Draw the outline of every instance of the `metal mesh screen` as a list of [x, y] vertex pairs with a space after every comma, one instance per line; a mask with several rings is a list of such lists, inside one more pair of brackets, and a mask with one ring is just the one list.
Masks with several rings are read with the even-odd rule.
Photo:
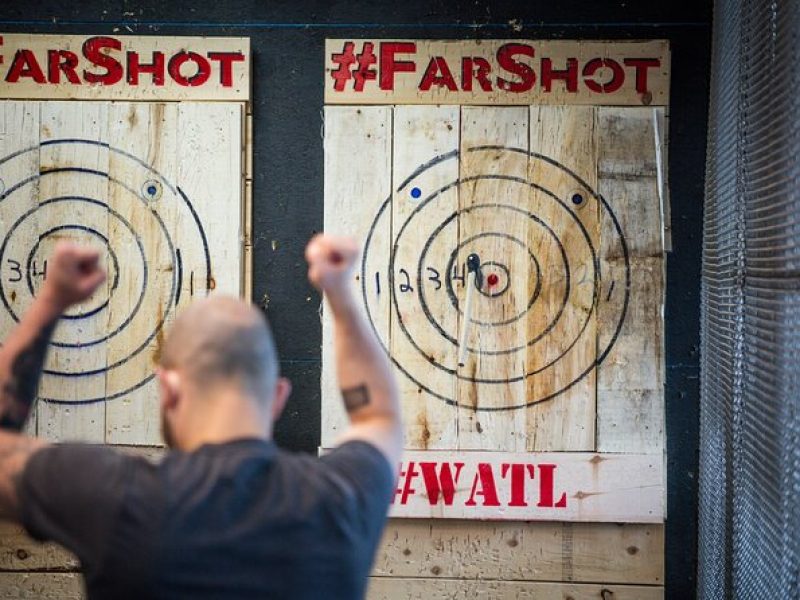
[[699, 516], [700, 520], [698, 583], [700, 598], [800, 598], [798, 571], [800, 550], [800, 208], [800, 0], [717, 0], [715, 13], [704, 226], [702, 317], [702, 388]]

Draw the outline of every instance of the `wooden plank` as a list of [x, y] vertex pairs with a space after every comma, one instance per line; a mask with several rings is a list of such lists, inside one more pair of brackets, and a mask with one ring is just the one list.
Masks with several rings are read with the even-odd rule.
[[82, 575], [75, 573], [0, 573], [0, 600], [18, 600], [35, 598], [42, 600], [82, 600], [86, 597]]
[[[99, 248], [104, 264], [110, 264], [110, 254], [101, 239], [108, 236], [108, 213], [103, 207], [81, 199], [48, 203], [57, 198], [85, 198], [103, 202], [108, 192], [108, 182], [109, 150], [102, 143], [107, 137], [109, 103], [48, 102], [41, 104], [40, 143], [44, 144], [57, 140], [90, 140], [78, 143], [69, 142], [49, 144], [40, 148], [39, 209], [37, 213], [36, 230], [31, 230], [27, 243], [36, 236], [53, 232], [40, 240], [36, 257], [43, 263], [59, 239], [67, 237]], [[106, 321], [99, 315], [91, 318], [61, 319], [54, 335], [45, 369], [72, 375], [47, 375], [41, 381], [39, 397], [80, 402], [66, 405], [40, 401], [37, 409], [38, 435], [54, 441], [73, 440], [103, 442], [105, 432], [105, 406], [103, 402], [82, 403], [83, 399], [101, 398], [105, 396], [105, 372], [107, 356], [105, 343], [86, 344], [105, 337]], [[94, 298], [67, 312], [76, 316], [97, 305], [111, 292], [110, 279], [95, 293]], [[76, 229], [58, 230], [62, 225], [73, 228], [91, 224], [95, 233], [91, 235]], [[68, 347], [54, 344], [73, 344]]]
[[0, 571], [53, 570], [78, 570], [80, 566], [78, 558], [60, 546], [54, 543], [39, 543], [27, 535], [22, 526], [6, 521], [0, 521]]
[[669, 140], [668, 124], [669, 120], [666, 107], [654, 107], [652, 111], [654, 122], [654, 126], [656, 153], [658, 187], [661, 210], [661, 219], [663, 226], [663, 252], [672, 252], [671, 214], [671, 205], [668, 181], [668, 172], [669, 158], [668, 154]]
[[[0, 77], [4, 82], [0, 92], [0, 98], [164, 101], [169, 100], [248, 100], [251, 92], [250, 38], [155, 36], [108, 36], [16, 34], [0, 33]], [[68, 59], [75, 60], [74, 68], [60, 68]], [[51, 55], [60, 58], [60, 63], [50, 66]], [[221, 60], [218, 53], [227, 57]]]
[[[632, 258], [630, 265], [630, 297], [624, 322], [611, 350], [599, 369], [598, 380], [598, 449], [604, 452], [631, 452], [662, 453], [664, 449], [664, 343], [663, 324], [664, 268], [662, 259], [650, 258]], [[609, 317], [620, 312], [614, 305], [623, 301], [622, 294], [600, 307], [598, 319], [604, 328], [599, 342], [606, 347], [616, 322]], [[620, 260], [606, 260], [604, 270], [616, 280], [624, 280], [625, 266]]]
[[178, 152], [179, 160], [177, 184], [191, 201], [204, 228], [212, 263], [210, 290], [240, 296], [242, 289], [242, 251], [244, 230], [241, 215], [242, 192], [241, 183], [244, 167], [240, 150], [242, 143], [242, 121], [244, 117], [244, 106], [240, 103], [210, 103], [180, 102], [178, 111]]
[[375, 562], [373, 575], [381, 577], [440, 577], [472, 580], [476, 579], [561, 581], [570, 582], [605, 582], [618, 584], [664, 585], [664, 525], [531, 522], [495, 522], [413, 519], [389, 519]]
[[[109, 117], [109, 143], [120, 152], [111, 152], [109, 171], [113, 180], [108, 197], [109, 208], [119, 217], [113, 219], [109, 232], [110, 245], [116, 250], [120, 264], [124, 265], [116, 292], [111, 297], [109, 305], [109, 327], [115, 327], [137, 312], [164, 323], [161, 331], [138, 355], [130, 356], [131, 351], [147, 340], [141, 333], [145, 320], [136, 319], [123, 331], [109, 339], [107, 346], [109, 364], [121, 364], [109, 372], [106, 395], [112, 397], [125, 389], [136, 388], [120, 397], [109, 400], [106, 411], [106, 442], [114, 444], [160, 444], [161, 440], [157, 384], [152, 378], [143, 387], [135, 388], [138, 383], [149, 379], [160, 351], [159, 342], [172, 317], [168, 310], [169, 297], [162, 292], [172, 285], [174, 253], [168, 250], [164, 234], [152, 215], [156, 214], [169, 224], [177, 222], [179, 213], [175, 204], [181, 199], [165, 190], [165, 181], [176, 182], [178, 171], [178, 105], [162, 103], [113, 103]], [[155, 181], [161, 188], [161, 199], [150, 201], [142, 195], [147, 181]], [[158, 172], [164, 180], [145, 169], [129, 156], [137, 157]]]
[[[638, 257], [663, 257], [663, 231], [661, 225], [661, 208], [659, 200], [653, 125], [653, 109], [641, 108], [599, 107], [597, 111], [597, 137], [598, 141], [597, 164], [599, 191], [609, 202], [624, 232], [630, 255]], [[615, 257], [618, 253], [617, 246], [608, 249]], [[604, 219], [603, 226], [608, 228], [612, 226], [611, 222]]]
[[327, 104], [349, 104], [572, 105], [667, 105], [669, 97], [669, 45], [667, 40], [633, 41], [516, 40], [469, 40], [461, 41], [361, 39], [327, 39], [326, 44], [325, 98]]
[[[531, 134], [530, 151], [547, 159], [533, 158], [530, 163], [529, 180], [540, 187], [532, 195], [531, 211], [553, 232], [550, 236], [541, 234], [532, 241], [544, 274], [541, 292], [531, 318], [527, 320], [527, 339], [538, 339], [536, 343], [528, 346], [525, 373], [537, 373], [526, 380], [528, 401], [546, 399], [529, 407], [527, 424], [527, 448], [538, 451], [589, 451], [595, 448], [596, 376], [593, 366], [596, 356], [596, 314], [594, 308], [596, 250], [599, 244], [598, 201], [591, 192], [596, 186], [596, 151], [594, 107], [542, 107], [532, 106], [530, 110]], [[572, 200], [576, 193], [584, 199], [578, 207]]]
[[390, 513], [394, 517], [427, 517], [461, 519], [589, 521], [604, 522], [657, 523], [665, 519], [664, 492], [664, 467], [661, 456], [648, 454], [536, 453], [430, 451], [406, 451], [401, 463], [398, 482]]
[[[39, 103], [8, 101], [2, 101], [0, 107], [0, 160], [22, 150], [35, 149], [17, 156], [13, 159], [4, 160], [0, 165], [0, 196], [8, 192], [3, 201], [5, 210], [0, 211], [0, 226], [3, 232], [8, 232], [15, 220], [13, 215], [21, 214], [35, 208], [38, 203], [37, 186], [32, 184], [22, 186], [12, 193], [11, 189], [24, 180], [38, 173], [39, 167], [39, 153], [38, 149], [40, 126], [40, 107]], [[14, 259], [4, 255], [0, 267], [4, 287], [8, 279], [15, 279], [17, 275], [12, 269], [14, 265], [8, 261]], [[4, 318], [0, 319], [0, 340], [5, 340], [16, 323], [4, 313]], [[26, 432], [32, 435], [37, 435], [37, 412], [34, 408], [26, 424]], [[13, 306], [22, 305], [22, 296], [17, 303], [9, 290], [7, 297]], [[14, 211], [7, 210], [10, 203], [14, 204]], [[35, 215], [30, 218], [36, 221]]]
[[[391, 149], [392, 107], [326, 107], [324, 139], [325, 156], [324, 177], [324, 229], [329, 234], [354, 236], [363, 246], [369, 235], [370, 245], [364, 272], [369, 274], [370, 281], [363, 281], [367, 294], [367, 305], [373, 324], [385, 348], [389, 346], [389, 296], [387, 292], [391, 218], [389, 202], [391, 191]], [[322, 446], [331, 447], [348, 423], [336, 378], [333, 342], [333, 325], [328, 310], [322, 310]], [[357, 268], [352, 281], [356, 295], [361, 296], [361, 270]], [[374, 282], [375, 273], [379, 273], [382, 285], [379, 291]], [[381, 217], [376, 221], [374, 229], [370, 229], [374, 218], [382, 208]]]
[[253, 284], [252, 255], [253, 233], [253, 117], [249, 112], [249, 103], [242, 106], [245, 113], [243, 133], [244, 196], [243, 205], [243, 285], [242, 296], [252, 302]]
[[244, 215], [245, 241], [243, 247], [243, 263], [242, 267], [243, 271], [243, 297], [249, 301], [252, 301], [253, 284], [253, 244], [248, 240], [252, 240], [252, 189], [253, 185], [251, 180], [246, 180], [244, 190], [244, 198], [245, 208]]
[[[599, 190], [614, 212], [624, 233], [628, 255], [628, 262], [612, 220], [603, 215], [601, 238], [601, 270], [604, 274], [604, 289], [598, 309], [598, 347], [602, 353], [614, 341], [598, 371], [598, 450], [605, 452], [631, 452], [662, 453], [664, 448], [664, 344], [663, 321], [664, 279], [662, 212], [658, 190], [652, 109], [598, 108], [599, 148], [598, 152]], [[624, 308], [626, 317], [620, 328], [619, 317]], [[630, 289], [626, 308], [626, 284]]]
[[[376, 556], [373, 575], [384, 577], [425, 577], [438, 576], [442, 578], [562, 581], [657, 585], [664, 584], [664, 525], [531, 522], [496, 522], [411, 519], [389, 519]], [[28, 537], [19, 525], [0, 522], [0, 571], [73, 570], [78, 568], [77, 558], [56, 544], [41, 544]]]
[[[427, 255], [430, 260], [422, 265], [423, 281], [417, 283], [417, 265], [432, 226], [422, 227], [418, 221], [409, 224], [398, 239], [399, 232], [427, 197], [438, 193], [437, 199], [419, 217], [427, 223], [439, 224], [459, 209], [459, 195], [457, 186], [439, 193], [437, 192], [458, 179], [458, 159], [442, 160], [419, 173], [419, 167], [459, 150], [459, 107], [398, 107], [394, 109], [392, 184], [393, 193], [392, 210], [393, 237], [398, 243], [394, 259], [395, 291], [398, 306], [392, 305], [391, 320], [391, 356], [427, 386], [449, 397], [455, 397], [455, 380], [453, 376], [431, 365], [429, 357], [440, 363], [454, 362], [455, 348], [446, 343], [425, 315], [419, 297], [423, 290], [413, 288], [424, 286], [431, 299], [428, 304], [433, 319], [452, 332], [457, 331], [457, 316], [446, 298], [442, 283], [448, 254], [458, 245], [458, 232], [455, 223], [436, 237], [436, 242]], [[415, 449], [456, 447], [458, 435], [457, 409], [425, 392], [415, 381], [398, 374], [405, 429], [405, 447]], [[399, 317], [421, 351], [414, 347], [401, 329]], [[407, 287], [398, 289], [404, 282], [404, 276], [412, 282]], [[433, 282], [430, 277], [433, 272], [438, 274]]]
[[489, 598], [501, 600], [520, 600], [534, 598], [538, 600], [595, 600], [601, 598], [607, 598], [617, 600], [662, 600], [664, 596], [664, 587], [627, 586], [600, 584], [573, 584], [542, 582], [451, 580], [446, 579], [416, 578], [411, 579], [370, 577], [367, 598], [374, 600], [393, 600], [398, 599], [417, 600], [470, 600], [474, 598]]
[[[530, 187], [508, 179], [499, 179], [494, 176], [526, 178], [528, 169], [528, 109], [521, 107], [463, 107], [461, 119], [460, 162], [460, 211], [458, 220], [459, 250], [455, 264], [462, 268], [469, 253], [477, 253], [484, 264], [491, 262], [505, 263], [510, 272], [508, 292], [495, 298], [476, 294], [476, 307], [468, 325], [467, 343], [470, 349], [464, 367], [458, 367], [459, 449], [487, 449], [513, 451], [525, 448], [525, 411], [520, 409], [488, 410], [524, 404], [525, 384], [522, 378], [524, 364], [517, 354], [489, 354], [525, 345], [525, 328], [512, 323], [501, 326], [490, 325], [500, 316], [514, 315], [524, 311], [529, 296], [530, 264], [526, 253], [514, 247], [504, 235], [527, 241], [530, 234], [528, 221], [515, 213], [493, 207], [493, 203], [525, 207], [530, 201]], [[461, 308], [465, 305], [467, 285], [460, 281], [455, 287]], [[481, 150], [487, 146], [523, 149], [523, 153]], [[457, 331], [461, 331], [466, 316], [459, 311]], [[509, 383], [481, 383], [486, 378], [494, 380], [508, 379]]]

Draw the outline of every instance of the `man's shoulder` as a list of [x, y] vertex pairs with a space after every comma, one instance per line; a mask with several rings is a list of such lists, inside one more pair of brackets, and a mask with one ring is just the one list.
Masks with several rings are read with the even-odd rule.
[[152, 468], [153, 463], [145, 458], [132, 452], [124, 452], [111, 446], [78, 442], [68, 442], [43, 446], [32, 455], [26, 467], [26, 471], [33, 471], [44, 470], [58, 472], [65, 476], [67, 472], [77, 470], [88, 476], [98, 476], [110, 470], [114, 470], [139, 467], [147, 469]]

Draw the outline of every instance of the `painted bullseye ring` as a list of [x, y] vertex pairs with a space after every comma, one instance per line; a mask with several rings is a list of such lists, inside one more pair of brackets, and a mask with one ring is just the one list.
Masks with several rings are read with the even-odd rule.
[[[107, 388], [104, 396], [87, 397], [77, 388], [70, 386], [72, 398], [40, 397], [42, 401], [60, 404], [83, 404], [115, 399], [124, 396], [146, 384], [154, 376], [142, 361], [147, 359], [143, 351], [150, 346], [179, 301], [181, 288], [182, 264], [178, 243], [196, 250], [197, 261], [192, 267], [204, 269], [204, 282], [194, 288], [208, 292], [212, 286], [210, 256], [208, 242], [197, 212], [184, 192], [138, 157], [100, 141], [84, 139], [53, 139], [10, 154], [0, 159], [0, 172], [6, 185], [0, 192], [0, 207], [6, 222], [14, 222], [0, 243], [0, 265], [4, 266], [10, 248], [19, 253], [23, 242], [8, 243], [18, 229], [36, 241], [29, 250], [22, 250], [28, 260], [13, 261], [21, 276], [25, 268], [23, 283], [15, 286], [0, 279], [0, 299], [11, 319], [19, 320], [8, 297], [8, 287], [32, 301], [34, 290], [30, 266], [45, 239], [56, 232], [74, 230], [100, 239], [107, 247], [112, 275], [107, 299], [83, 313], [64, 315], [65, 322], [73, 323], [80, 329], [68, 328], [66, 332], [83, 332], [80, 324], [95, 322], [107, 310], [114, 294], [123, 288], [122, 277], [135, 277], [130, 283], [136, 286], [129, 315], [118, 313], [119, 322], [94, 327], [104, 333], [98, 337], [55, 339], [51, 344], [64, 358], [58, 366], [73, 364], [71, 352], [84, 352], [124, 331], [129, 332], [129, 338], [112, 360], [98, 368], [94, 366], [68, 371], [61, 368], [44, 370], [47, 376], [72, 378], [89, 377], [106, 374], [134, 360], [133, 371], [125, 371], [119, 387]], [[62, 161], [64, 156], [79, 156], [73, 151], [58, 154], [58, 147], [81, 146], [107, 152], [116, 157], [115, 163], [120, 170], [112, 173], [72, 163], [52, 168], [39, 167], [39, 161], [26, 158], [31, 153], [55, 153]], [[65, 185], [83, 191], [83, 177], [88, 178], [86, 189], [103, 189], [113, 196], [117, 207], [123, 206], [133, 214], [142, 216], [129, 220], [105, 201], [78, 193], [42, 200], [32, 208], [26, 199], [38, 193], [25, 188], [53, 178], [49, 189], [60, 189]], [[142, 198], [142, 182], [156, 188], [160, 207], [174, 206], [183, 225], [166, 224], [150, 198]], [[117, 236], [112, 240], [93, 227], [92, 222], [81, 223], [80, 216], [99, 210], [116, 223]], [[31, 225], [24, 220], [56, 207], [61, 211], [49, 219], [57, 225], [40, 234], [30, 235]], [[129, 271], [134, 265], [122, 262], [123, 255], [115, 243], [126, 243], [126, 258], [134, 247], [142, 266], [137, 271]], [[67, 223], [57, 223], [62, 214], [73, 214], [79, 217]], [[144, 242], [137, 228], [146, 227], [152, 237]], [[145, 304], [158, 306], [158, 315], [141, 310]], [[62, 209], [75, 203], [86, 208], [71, 211]], [[58, 394], [60, 389], [55, 378], [50, 395]], [[22, 159], [21, 176], [15, 173], [17, 159]], [[14, 181], [9, 180], [9, 171], [18, 178]], [[181, 240], [172, 239], [177, 230]], [[163, 281], [163, 285], [153, 286], [154, 281]], [[62, 185], [58, 177], [67, 177]]]
[[109, 296], [104, 301], [94, 308], [85, 312], [75, 314], [63, 313], [61, 319], [74, 320], [88, 318], [98, 313], [107, 308], [110, 300], [110, 296], [116, 289], [119, 283], [119, 262], [116, 254], [109, 244], [108, 238], [97, 230], [83, 225], [61, 225], [52, 228], [40, 235], [38, 240], [29, 253], [26, 262], [26, 278], [29, 292], [32, 297], [35, 296], [32, 274], [32, 265], [34, 257], [42, 241], [48, 237], [61, 231], [80, 231], [88, 233], [101, 240], [104, 244], [111, 260], [111, 269], [113, 276], [111, 287], [109, 291]]
[[[485, 146], [466, 149], [465, 153], [491, 152], [495, 157], [501, 152], [527, 156], [529, 161], [541, 161], [543, 169], [558, 170], [557, 181], [575, 182], [575, 188], [585, 191], [585, 199], [595, 199], [599, 214], [598, 219], [605, 219], [603, 232], [609, 231], [610, 243], [618, 245], [624, 268], [625, 282], [617, 281], [624, 295], [612, 308], [616, 314], [610, 316], [611, 336], [603, 339], [596, 351], [585, 365], [559, 362], [572, 349], [584, 333], [599, 300], [600, 275], [598, 253], [586, 228], [575, 212], [575, 207], [568, 206], [561, 196], [538, 182], [503, 174], [478, 175], [453, 181], [433, 191], [426, 191], [427, 197], [415, 202], [415, 206], [399, 225], [391, 226], [392, 203], [406, 201], [407, 189], [414, 187], [424, 189], [422, 176], [446, 161], [459, 161], [460, 152], [453, 151], [435, 158], [423, 164], [400, 185], [394, 194], [385, 199], [379, 208], [367, 236], [361, 267], [360, 282], [363, 298], [372, 327], [385, 350], [397, 368], [420, 389], [448, 404], [476, 411], [504, 411], [517, 409], [554, 398], [570, 389], [585, 377], [605, 359], [619, 336], [630, 298], [630, 265], [627, 245], [619, 222], [606, 199], [598, 194], [569, 168], [546, 156], [522, 149], [497, 146]], [[438, 199], [445, 198], [450, 190], [469, 182], [476, 182], [482, 179], [504, 180], [524, 185], [538, 194], [537, 199], [553, 201], [570, 221], [572, 249], [577, 240], [584, 240], [585, 260], [572, 252], [564, 262], [566, 266], [561, 276], [566, 280], [570, 259], [581, 261], [576, 264], [584, 268], [583, 279], [579, 282], [571, 282], [570, 289], [579, 283], [592, 285], [590, 306], [587, 288], [585, 309], [570, 308], [574, 316], [585, 311], [585, 317], [574, 338], [560, 341], [556, 349], [561, 351], [553, 359], [549, 353], [546, 358], [547, 363], [520, 374], [505, 377], [471, 376], [444, 365], [436, 359], [435, 355], [447, 357], [454, 352], [453, 335], [436, 329], [449, 350], [436, 349], [434, 356], [431, 350], [420, 347], [406, 326], [398, 299], [398, 284], [396, 280], [396, 263], [404, 232], [413, 230], [418, 236], [420, 227], [426, 227], [426, 219], [419, 214]], [[455, 387], [438, 377], [433, 377], [434, 371], [442, 371], [455, 378], [477, 384], [506, 384], [534, 377], [550, 369], [565, 369], [559, 364], [568, 364], [570, 371], [563, 373], [557, 370], [555, 376], [560, 383], [556, 389], [551, 388], [539, 397], [526, 398], [524, 402], [513, 406], [469, 405], [461, 403], [454, 397]], [[392, 335], [402, 335], [425, 360], [421, 361], [410, 356], [407, 362], [401, 355], [400, 360], [389, 352], [388, 341], [377, 328], [372, 312], [371, 303], [373, 288], [367, 288], [378, 277], [372, 277], [378, 258], [371, 258], [371, 248], [382, 236], [373, 236], [380, 223], [381, 231], [392, 231], [392, 238], [389, 256], [388, 275], [393, 318]], [[416, 275], [417, 290], [413, 297], [403, 295], [403, 306], [409, 307], [409, 302], [417, 298], [422, 306], [427, 303], [423, 274], [425, 268], [424, 255], [431, 247], [435, 232], [421, 248]], [[541, 218], [531, 211], [515, 206], [496, 203], [490, 206], [496, 209], [513, 209], [529, 218]], [[485, 264], [496, 262], [505, 266], [503, 257], [497, 256], [482, 257]], [[412, 246], [407, 242], [403, 248], [406, 256]], [[484, 349], [470, 349], [485, 355], [491, 353]], [[438, 232], [447, 225], [438, 219]], [[445, 220], [455, 219], [458, 213], [451, 213]], [[541, 274], [540, 280], [546, 279], [551, 273]], [[450, 259], [458, 255], [457, 250], [450, 253]], [[433, 344], [434, 337], [430, 335], [428, 345]], [[564, 242], [559, 240], [558, 247], [564, 248]], [[559, 322], [556, 317], [550, 330]], [[422, 326], [414, 323], [415, 329]]]

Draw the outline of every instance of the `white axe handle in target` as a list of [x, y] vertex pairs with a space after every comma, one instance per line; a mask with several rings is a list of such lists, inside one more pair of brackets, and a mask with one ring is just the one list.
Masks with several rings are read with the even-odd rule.
[[459, 347], [458, 366], [461, 367], [465, 366], [468, 349], [468, 335], [472, 309], [472, 306], [476, 284], [477, 273], [479, 266], [479, 258], [473, 254], [468, 258], [468, 269], [466, 285], [466, 294], [463, 318], [459, 341]]

